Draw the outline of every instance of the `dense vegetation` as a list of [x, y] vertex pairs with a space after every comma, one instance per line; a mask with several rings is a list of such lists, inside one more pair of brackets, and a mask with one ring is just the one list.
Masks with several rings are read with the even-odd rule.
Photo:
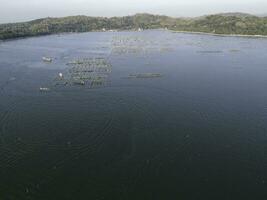
[[0, 39], [8, 39], [22, 37], [43, 35], [67, 32], [81, 32], [96, 31], [104, 29], [109, 30], [113, 29], [120, 30], [129, 30], [141, 28], [144, 29], [167, 28], [172, 30], [181, 31], [189, 31], [222, 34], [233, 34], [256, 35], [267, 35], [267, 17], [259, 17], [251, 15], [239, 13], [230, 13], [226, 14], [211, 15], [197, 18], [173, 18], [159, 15], [139, 14], [132, 16], [107, 18], [101, 17], [78, 16], [59, 18], [46, 18], [22, 23], [0, 24]]
[[194, 20], [188, 20], [186, 24], [182, 25], [178, 24], [177, 26], [177, 30], [193, 31], [202, 32], [221, 34], [230, 34], [253, 35], [267, 35], [267, 18], [265, 17], [259, 17], [248, 15], [241, 16], [237, 15], [211, 15], [203, 18], [198, 19]]

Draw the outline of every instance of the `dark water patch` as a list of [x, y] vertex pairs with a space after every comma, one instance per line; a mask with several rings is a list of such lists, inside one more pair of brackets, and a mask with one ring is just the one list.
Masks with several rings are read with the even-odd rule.
[[[145, 31], [141, 32], [89, 33], [42, 37], [2, 43], [0, 47], [0, 177], [0, 194], [6, 199], [184, 199], [264, 199], [266, 195], [267, 174], [265, 169], [267, 165], [266, 154], [266, 113], [267, 103], [265, 59], [266, 45], [265, 40], [242, 38], [230, 38], [185, 34], [172, 34], [166, 31]], [[108, 80], [106, 85], [92, 88], [87, 85], [55, 85], [55, 79], [60, 81], [60, 73], [68, 79], [68, 75], [79, 76], [81, 80], [92, 73], [103, 75]], [[96, 67], [97, 63], [91, 60], [100, 57], [108, 64], [102, 68]], [[143, 73], [146, 77], [148, 72], [164, 75], [156, 78], [142, 78]], [[48, 64], [42, 62], [43, 55], [55, 58], [52, 63]], [[40, 87], [50, 88], [49, 92], [39, 92]], [[133, 73], [135, 78], [124, 78]], [[115, 52], [122, 49], [122, 53]]]

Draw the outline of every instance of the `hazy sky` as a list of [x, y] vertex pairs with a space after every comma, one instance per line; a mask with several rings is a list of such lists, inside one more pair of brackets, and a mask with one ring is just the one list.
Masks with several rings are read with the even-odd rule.
[[106, 16], [116, 16], [129, 15], [144, 12], [155, 14], [163, 14], [173, 16], [197, 16], [207, 14], [222, 12], [246, 12], [256, 14], [267, 13], [267, 0], [0, 0], [0, 23], [22, 21], [45, 17], [56, 17], [72, 15]]

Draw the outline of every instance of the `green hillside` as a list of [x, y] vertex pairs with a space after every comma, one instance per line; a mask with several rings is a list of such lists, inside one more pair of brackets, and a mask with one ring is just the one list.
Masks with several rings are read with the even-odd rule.
[[74, 16], [59, 18], [47, 18], [35, 20], [28, 22], [4, 24], [0, 24], [0, 40], [9, 39], [21, 37], [25, 37], [70, 32], [81, 32], [98, 31], [103, 29], [108, 30], [134, 30], [139, 28], [148, 29], [167, 28], [171, 30], [200, 32], [222, 34], [232, 34], [255, 35], [267, 35], [267, 17], [259, 17], [247, 14], [239, 13], [226, 13], [222, 14], [212, 15], [195, 18], [175, 18], [159, 15], [141, 14], [137, 14], [133, 16], [117, 17], [108, 18], [98, 17], [78, 16]]

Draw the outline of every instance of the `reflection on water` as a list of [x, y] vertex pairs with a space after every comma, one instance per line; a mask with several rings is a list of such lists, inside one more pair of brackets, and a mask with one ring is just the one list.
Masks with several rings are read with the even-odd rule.
[[[0, 43], [0, 198], [7, 199], [176, 199], [265, 199], [267, 195], [267, 159], [266, 155], [267, 127], [267, 67], [266, 63], [267, 39], [240, 38], [185, 34], [154, 30], [156, 31], [94, 33], [72, 34], [31, 38]], [[54, 60], [50, 63], [42, 62], [42, 57], [50, 57]], [[50, 88], [44, 92], [40, 92], [40, 88]]]

